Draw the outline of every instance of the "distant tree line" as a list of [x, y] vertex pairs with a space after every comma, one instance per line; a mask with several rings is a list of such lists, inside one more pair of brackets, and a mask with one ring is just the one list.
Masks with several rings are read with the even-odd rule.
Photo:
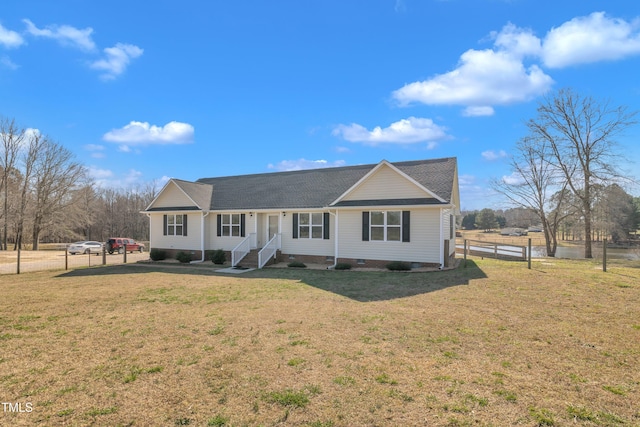
[[123, 236], [146, 241], [149, 235], [149, 220], [139, 213], [147, 207], [157, 193], [156, 185], [150, 184], [128, 189], [100, 189], [88, 175], [85, 167], [77, 161], [68, 149], [38, 131], [19, 127], [14, 120], [0, 117], [0, 251], [28, 247], [37, 250], [41, 242], [67, 242], [77, 240], [91, 240], [104, 241], [111, 236]]
[[[593, 190], [594, 194], [591, 237], [593, 241], [601, 241], [605, 238], [609, 238], [615, 243], [620, 243], [634, 237], [640, 228], [640, 197], [633, 197], [617, 184], [606, 186], [596, 185]], [[532, 209], [519, 207], [504, 210], [485, 208], [481, 210], [467, 211], [462, 213], [461, 228], [468, 230], [479, 230], [488, 231], [510, 227], [527, 229], [531, 227], [543, 228], [538, 214]], [[584, 240], [584, 219], [579, 208], [579, 201], [573, 200], [571, 196], [567, 196], [567, 200], [563, 207], [556, 232], [556, 238], [562, 240]]]

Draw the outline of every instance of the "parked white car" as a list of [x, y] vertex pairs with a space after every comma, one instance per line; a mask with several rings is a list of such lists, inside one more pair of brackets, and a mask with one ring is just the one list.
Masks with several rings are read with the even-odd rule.
[[68, 248], [68, 252], [73, 255], [81, 253], [84, 254], [94, 253], [98, 254], [102, 252], [103, 244], [99, 242], [95, 241], [81, 241], [70, 244]]

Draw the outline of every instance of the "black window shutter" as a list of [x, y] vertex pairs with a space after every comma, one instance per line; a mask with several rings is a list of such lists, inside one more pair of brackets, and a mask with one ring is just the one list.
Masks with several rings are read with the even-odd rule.
[[167, 235], [167, 225], [168, 221], [166, 213], [164, 216], [163, 214], [163, 235]]
[[240, 219], [240, 231], [241, 237], [245, 237], [245, 230], [246, 232], [245, 226], [246, 228], [245, 215], [247, 214], [241, 214]]
[[330, 237], [330, 231], [329, 227], [330, 221], [330, 215], [327, 211], [323, 215], [323, 239], [329, 239]]
[[217, 235], [219, 238], [222, 234], [222, 216], [223, 215], [219, 214], [217, 216]]
[[183, 236], [187, 236], [187, 214], [183, 214]]
[[365, 241], [369, 241], [369, 213], [368, 211], [364, 211], [363, 213], [362, 211], [362, 240]]
[[298, 238], [298, 215], [299, 214], [295, 213], [293, 215], [293, 231], [292, 229], [293, 238], [296, 239]]
[[402, 211], [402, 242], [410, 242], [410, 211]]

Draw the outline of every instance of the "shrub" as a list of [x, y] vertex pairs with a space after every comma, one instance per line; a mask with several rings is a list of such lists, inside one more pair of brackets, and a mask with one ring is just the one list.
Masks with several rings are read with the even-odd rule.
[[190, 263], [192, 259], [192, 257], [191, 253], [182, 251], [181, 251], [177, 253], [175, 258], [181, 263]]
[[303, 263], [299, 261], [293, 261], [288, 264], [288, 267], [295, 268], [306, 268], [306, 265]]
[[386, 267], [388, 270], [395, 271], [407, 271], [411, 270], [411, 266], [409, 263], [398, 261], [395, 261], [388, 263]]
[[150, 259], [154, 261], [158, 261], [166, 259], [166, 252], [162, 250], [156, 248], [152, 248], [150, 251]]
[[353, 266], [349, 263], [337, 263], [334, 268], [336, 269], [334, 270], [350, 270], [352, 267]]
[[213, 263], [217, 265], [221, 265], [225, 263], [226, 261], [226, 254], [224, 250], [220, 249], [216, 250], [211, 253], [211, 259]]

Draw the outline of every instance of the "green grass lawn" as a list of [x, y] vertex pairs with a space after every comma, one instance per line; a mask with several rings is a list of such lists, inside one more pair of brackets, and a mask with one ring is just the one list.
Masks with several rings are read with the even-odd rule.
[[268, 269], [231, 276], [196, 267], [110, 266], [64, 272], [30, 273], [12, 277], [0, 283], [0, 401], [32, 405], [32, 412], [0, 412], [0, 425], [136, 425], [250, 426], [259, 425], [334, 426], [416, 425], [461, 426], [553, 425], [640, 426], [640, 268], [611, 263], [606, 274], [590, 261], [535, 260], [531, 271], [524, 264], [475, 259], [465, 268], [445, 272], [409, 273]]

